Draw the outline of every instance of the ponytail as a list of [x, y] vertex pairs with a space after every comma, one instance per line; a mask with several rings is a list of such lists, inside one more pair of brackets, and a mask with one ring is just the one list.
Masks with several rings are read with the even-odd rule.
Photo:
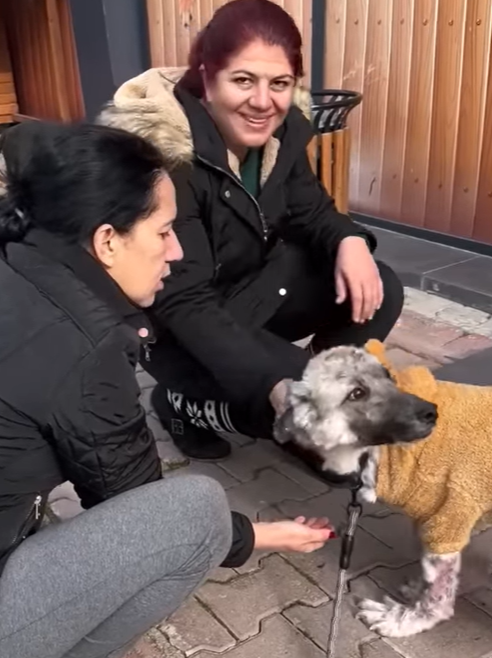
[[23, 240], [31, 226], [26, 214], [18, 208], [12, 200], [8, 193], [0, 196], [0, 246], [10, 242], [18, 242]]
[[188, 68], [179, 82], [179, 86], [187, 91], [194, 96], [201, 99], [204, 97], [205, 93], [203, 78], [203, 53], [205, 38], [206, 26], [196, 37], [192, 45], [188, 59]]

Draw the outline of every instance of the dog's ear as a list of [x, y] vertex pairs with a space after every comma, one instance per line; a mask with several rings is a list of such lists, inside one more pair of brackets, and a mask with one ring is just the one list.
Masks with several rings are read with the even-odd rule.
[[392, 379], [396, 380], [397, 373], [387, 357], [385, 347], [383, 343], [375, 339], [371, 339], [364, 346], [366, 351], [377, 359], [386, 370]]
[[309, 432], [317, 417], [316, 409], [313, 403], [310, 388], [305, 381], [289, 381], [288, 388], [285, 411], [275, 420], [274, 427], [274, 437], [280, 443], [285, 443], [298, 436], [300, 432]]
[[388, 370], [389, 363], [386, 356], [386, 352], [384, 344], [378, 340], [374, 339], [369, 339], [371, 340], [367, 341], [364, 347], [367, 352], [373, 356], [375, 356]]

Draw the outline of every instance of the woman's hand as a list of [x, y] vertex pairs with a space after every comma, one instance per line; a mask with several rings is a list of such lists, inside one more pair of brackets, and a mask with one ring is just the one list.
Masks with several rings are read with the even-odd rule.
[[350, 296], [352, 307], [352, 318], [355, 323], [362, 323], [371, 320], [375, 313], [381, 306], [383, 299], [383, 285], [375, 262], [364, 238], [355, 236], [351, 236], [342, 240], [339, 246], [335, 266], [336, 304], [344, 303]]
[[289, 551], [308, 553], [319, 549], [331, 538], [336, 536], [327, 518], [312, 518], [298, 517], [294, 520], [288, 520], [266, 523], [253, 523], [255, 535], [255, 549], [260, 550]]
[[271, 392], [269, 396], [270, 402], [276, 413], [277, 417], [281, 416], [285, 412], [286, 406], [286, 400], [288, 389], [288, 384], [293, 380], [287, 379], [283, 379], [275, 385]]

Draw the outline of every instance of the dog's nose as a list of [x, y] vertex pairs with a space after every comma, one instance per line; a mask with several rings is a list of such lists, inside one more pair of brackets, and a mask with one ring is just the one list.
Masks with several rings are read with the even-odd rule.
[[438, 416], [437, 410], [437, 406], [432, 403], [425, 403], [418, 413], [419, 420], [423, 421], [430, 424], [434, 424], [437, 420]]

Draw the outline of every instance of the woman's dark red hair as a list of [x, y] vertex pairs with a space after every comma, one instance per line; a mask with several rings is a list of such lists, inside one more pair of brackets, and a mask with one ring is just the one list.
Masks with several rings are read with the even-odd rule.
[[282, 47], [292, 67], [295, 78], [299, 78], [303, 76], [302, 38], [293, 18], [280, 6], [269, 0], [233, 0], [217, 10], [208, 25], [198, 34], [191, 48], [188, 63], [188, 69], [179, 84], [197, 97], [203, 97], [204, 91], [202, 67], [207, 78], [213, 80], [218, 72], [227, 66], [229, 59], [255, 40], [261, 40], [268, 44]]

